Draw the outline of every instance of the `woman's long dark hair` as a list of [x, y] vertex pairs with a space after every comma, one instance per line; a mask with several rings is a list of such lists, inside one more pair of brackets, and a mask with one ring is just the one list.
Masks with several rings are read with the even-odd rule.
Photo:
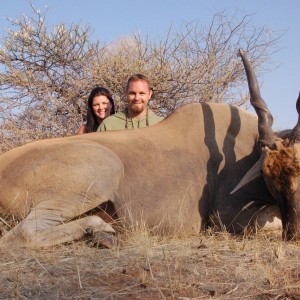
[[102, 95], [107, 97], [112, 107], [110, 113], [113, 114], [115, 113], [115, 108], [114, 101], [110, 92], [105, 88], [98, 86], [91, 91], [91, 92], [88, 98], [87, 119], [86, 117], [87, 122], [86, 127], [88, 133], [91, 132], [95, 132], [99, 126], [98, 120], [96, 115], [94, 114], [93, 107], [93, 101], [94, 97]]

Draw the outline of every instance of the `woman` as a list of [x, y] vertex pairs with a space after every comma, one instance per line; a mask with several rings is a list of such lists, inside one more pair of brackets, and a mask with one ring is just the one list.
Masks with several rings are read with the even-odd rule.
[[110, 115], [115, 113], [114, 101], [110, 92], [105, 88], [97, 86], [91, 92], [88, 98], [87, 120], [86, 124], [80, 127], [77, 134], [82, 134], [91, 132], [95, 132], [104, 119]]

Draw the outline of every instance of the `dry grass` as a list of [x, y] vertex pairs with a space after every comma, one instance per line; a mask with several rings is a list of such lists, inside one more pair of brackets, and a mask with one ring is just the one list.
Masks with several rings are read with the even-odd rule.
[[279, 236], [266, 236], [261, 234], [238, 237], [222, 232], [183, 238], [175, 237], [162, 238], [151, 234], [145, 225], [139, 225], [122, 235], [123, 247], [112, 250], [93, 248], [82, 242], [36, 251], [31, 250], [9, 251], [0, 248], [1, 255], [0, 266], [0, 278], [1, 282], [0, 299], [182, 299], [300, 299], [300, 244], [295, 242], [282, 242]]

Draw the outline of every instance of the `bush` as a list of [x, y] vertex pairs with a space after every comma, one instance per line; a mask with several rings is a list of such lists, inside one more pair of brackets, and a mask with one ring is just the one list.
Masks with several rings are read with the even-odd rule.
[[91, 89], [96, 85], [104, 86], [112, 92], [118, 108], [124, 107], [124, 91], [128, 77], [135, 73], [142, 73], [148, 76], [153, 83], [154, 95], [150, 106], [159, 114], [165, 116], [181, 105], [192, 102], [225, 102], [240, 106], [248, 103], [248, 97], [245, 87], [247, 83], [242, 64], [237, 56], [237, 51], [239, 47], [249, 52], [248, 56], [259, 73], [264, 64], [270, 60], [270, 56], [277, 50], [278, 33], [272, 33], [267, 27], [256, 27], [250, 24], [250, 16], [229, 15], [225, 12], [215, 13], [207, 26], [201, 25], [197, 22], [183, 23], [179, 30], [170, 29], [165, 36], [156, 38], [149, 36], [145, 37], [135, 34], [107, 45], [90, 39], [90, 28], [85, 28], [77, 24], [68, 26], [62, 22], [50, 30], [46, 22], [46, 12], [42, 13], [33, 6], [33, 17], [23, 16], [14, 21], [10, 19], [11, 27], [6, 33], [0, 49], [0, 84], [1, 152], [5, 151], [35, 139], [65, 136], [75, 134], [79, 126], [85, 119], [87, 97]]

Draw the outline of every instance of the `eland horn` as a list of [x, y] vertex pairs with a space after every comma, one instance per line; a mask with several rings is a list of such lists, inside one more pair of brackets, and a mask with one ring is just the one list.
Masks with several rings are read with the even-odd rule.
[[275, 141], [276, 136], [272, 129], [273, 119], [272, 115], [267, 107], [265, 101], [261, 98], [260, 91], [256, 76], [252, 66], [249, 61], [245, 52], [240, 48], [239, 53], [242, 59], [244, 67], [246, 72], [249, 89], [250, 95], [250, 101], [256, 112], [258, 117], [258, 122], [259, 142], [262, 147], [267, 146], [271, 148]]
[[288, 139], [289, 139], [289, 146], [290, 146], [294, 145], [295, 142], [299, 142], [300, 140], [300, 91], [299, 94], [296, 104], [296, 108], [298, 113], [298, 121], [296, 125], [291, 132]]

